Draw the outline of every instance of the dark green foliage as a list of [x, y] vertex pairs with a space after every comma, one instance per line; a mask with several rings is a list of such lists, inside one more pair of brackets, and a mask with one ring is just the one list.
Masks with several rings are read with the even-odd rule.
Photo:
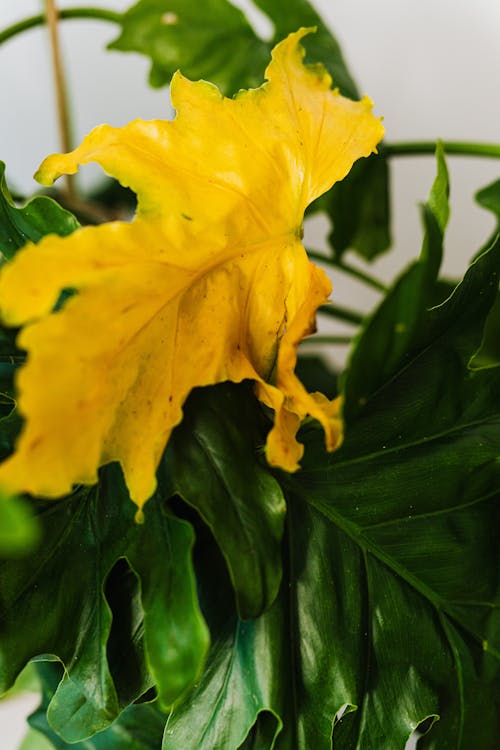
[[477, 192], [475, 197], [478, 204], [487, 210], [492, 211], [500, 222], [500, 180], [496, 180], [496, 181]]
[[[358, 333], [341, 384], [322, 359], [302, 357], [296, 370], [309, 390], [344, 396], [345, 440], [338, 452], [326, 454], [322, 430], [307, 420], [300, 434], [306, 448], [302, 470], [293, 476], [268, 469], [263, 449], [270, 423], [247, 383], [221, 385], [192, 392], [160, 466], [158, 492], [145, 506], [145, 524], [138, 525], [118, 465], [106, 466], [95, 487], [76, 487], [72, 495], [50, 503], [41, 499], [0, 497], [0, 690], [7, 690], [29, 659], [35, 659], [42, 686], [42, 702], [29, 723], [58, 750], [403, 750], [415, 727], [426, 728], [418, 750], [497, 750], [500, 734], [500, 554], [498, 545], [500, 478], [500, 305], [499, 301], [500, 241], [490, 238], [458, 285], [438, 278], [448, 213], [448, 177], [442, 149], [437, 147], [438, 174], [423, 212], [424, 238], [421, 255], [397, 279]], [[122, 31], [112, 48], [145, 53], [152, 59], [151, 82], [163, 86], [179, 66], [188, 77], [212, 79], [226, 94], [261, 83], [273, 44], [300, 26], [318, 26], [305, 40], [309, 61], [323, 61], [344, 94], [358, 96], [336, 41], [306, 0], [254, 0], [275, 25], [272, 41], [259, 40], [243, 14], [226, 0], [142, 0], [122, 16]], [[382, 153], [363, 161], [310, 210], [325, 210], [333, 222], [330, 240], [337, 260], [351, 248], [370, 261], [390, 245], [387, 159]], [[28, 240], [36, 242], [47, 233], [69, 234], [79, 223], [49, 198], [37, 197], [20, 209], [13, 204], [0, 165], [0, 249], [7, 260]], [[0, 328], [0, 459], [10, 455], [22, 421], [15, 407], [14, 373], [25, 355], [15, 347], [15, 332]], [[478, 193], [477, 201], [500, 219], [500, 185], [498, 181]]]
[[[278, 599], [267, 613], [251, 623], [238, 621], [234, 612], [224, 620], [219, 613], [231, 611], [231, 594], [221, 606], [221, 577], [217, 576], [217, 594], [207, 576], [202, 577], [204, 597], [214, 595], [218, 617], [207, 617], [214, 638], [205, 674], [190, 698], [171, 714], [163, 750], [180, 747], [207, 748], [331, 748], [347, 749], [380, 747], [401, 750], [414, 729], [424, 723], [430, 731], [420, 741], [420, 748], [475, 747], [492, 750], [499, 735], [500, 655], [498, 520], [500, 421], [500, 374], [496, 368], [474, 372], [468, 363], [480, 344], [484, 321], [495, 298], [500, 264], [499, 244], [477, 259], [451, 297], [439, 307], [428, 309], [440, 261], [442, 236], [447, 216], [447, 173], [440, 153], [438, 176], [425, 212], [427, 232], [422, 259], [405, 273], [373, 316], [373, 332], [382, 351], [390, 351], [394, 327], [403, 311], [410, 321], [405, 347], [383, 366], [360, 405], [356, 388], [348, 383], [358, 368], [368, 372], [374, 349], [365, 329], [346, 381], [347, 434], [344, 446], [331, 457], [324, 452], [321, 432], [310, 427], [302, 431], [307, 445], [303, 472], [285, 482], [288, 505], [284, 580]], [[416, 283], [416, 293], [409, 297], [399, 294], [408, 276]]]
[[[474, 747], [490, 750], [500, 730], [495, 696], [500, 694], [500, 639], [497, 536], [500, 475], [496, 458], [500, 441], [500, 413], [491, 405], [500, 403], [500, 376], [496, 368], [472, 371], [467, 366], [481, 339], [482, 327], [496, 293], [500, 249], [496, 245], [475, 262], [452, 296], [439, 307], [427, 310], [423, 295], [407, 358], [395, 361], [385, 380], [369, 393], [362, 408], [352, 409], [344, 446], [334, 455], [325, 454], [320, 433], [311, 427], [303, 430], [307, 446], [304, 470], [284, 483], [288, 504], [283, 580], [278, 597], [266, 613], [246, 623], [238, 618], [232, 587], [214, 540], [199, 526], [195, 561], [202, 607], [212, 635], [212, 645], [201, 679], [167, 721], [162, 750], [232, 748], [327, 750], [332, 746], [344, 749], [379, 747], [402, 750], [412, 731], [423, 722], [433, 726], [420, 743], [421, 748]], [[242, 386], [219, 386], [202, 399], [199, 391], [188, 406], [185, 427], [177, 432], [169, 461], [177, 467], [173, 485], [183, 484], [183, 495], [196, 507], [205, 498], [200, 477], [210, 489], [209, 475], [188, 470], [209, 455], [226, 455], [230, 443], [239, 444], [235, 434], [225, 442], [224, 434], [233, 419], [237, 395], [256, 437], [260, 419], [249, 411], [249, 395]], [[242, 518], [213, 518], [212, 531], [227, 545], [228, 527], [240, 535]], [[446, 190], [435, 204], [436, 185], [428, 212], [443, 222]], [[231, 570], [246, 570], [246, 550], [231, 549]], [[214, 484], [212, 497], [231, 504], [230, 493]], [[399, 306], [387, 307], [385, 320], [400, 313]], [[362, 363], [366, 333], [358, 343]], [[210, 448], [200, 446], [210, 435]]]
[[18, 208], [14, 205], [5, 181], [5, 164], [0, 161], [0, 251], [5, 258], [10, 259], [27, 241], [38, 242], [42, 237], [50, 232], [64, 236], [71, 234], [79, 225], [73, 215], [63, 209], [52, 199], [44, 196], [33, 198], [24, 207]]
[[[63, 676], [61, 666], [53, 662], [38, 662], [37, 668], [42, 687], [42, 701], [40, 707], [29, 718], [30, 725], [45, 736], [56, 750], [116, 750], [123, 748], [129, 750], [160, 750], [165, 721], [165, 716], [154, 703], [133, 704], [124, 710], [115, 723], [105, 730], [84, 741], [70, 744], [64, 741], [51, 727], [47, 719], [47, 709]], [[33, 750], [36, 750], [37, 745], [33, 744]]]
[[[473, 367], [483, 367], [496, 366], [500, 361], [500, 294], [499, 294], [491, 310], [486, 323], [482, 345], [472, 363]], [[500, 181], [499, 179], [478, 192], [475, 197], [478, 204], [495, 215], [497, 222], [495, 229], [492, 236], [489, 241], [490, 245], [500, 231]]]
[[[29, 506], [20, 498], [0, 494], [0, 558], [22, 555], [31, 551], [39, 541], [40, 535], [38, 526]], [[0, 420], [0, 425], [5, 421]]]
[[[42, 543], [30, 557], [0, 563], [0, 683], [3, 690], [9, 687], [28, 659], [41, 654], [53, 654], [63, 662], [67, 671], [56, 691], [48, 709], [48, 722], [67, 742], [81, 740], [108, 726], [130, 702], [137, 699], [155, 684], [161, 701], [166, 706], [172, 704], [195, 680], [202, 668], [207, 642], [206, 628], [198, 609], [190, 560], [192, 533], [188, 525], [165, 512], [159, 496], [146, 507], [144, 525], [134, 524], [134, 511], [117, 466], [103, 471], [99, 484], [94, 488], [77, 490], [74, 495], [54, 503], [38, 504], [38, 517], [42, 531]], [[103, 591], [110, 574], [114, 581], [113, 612]], [[122, 558], [128, 562], [115, 575], [113, 569]], [[127, 575], [129, 566], [135, 576]]]
[[278, 483], [271, 475], [260, 452], [265, 441], [265, 434], [255, 408], [255, 400], [249, 387], [225, 384], [211, 389], [198, 389], [191, 396], [185, 409], [184, 419], [175, 432], [166, 454], [165, 471], [171, 494], [177, 494], [194, 507], [209, 526], [225, 557], [233, 584], [241, 617], [254, 617], [270, 606], [277, 594], [281, 578], [281, 543], [286, 507], [282, 491]]
[[382, 155], [373, 155], [356, 163], [346, 178], [335, 185], [321, 200], [321, 207], [327, 212], [333, 223], [333, 228], [329, 239], [335, 255], [339, 260], [347, 249], [355, 249], [365, 260], [370, 261], [388, 249], [391, 243], [390, 221], [389, 168], [386, 157]]
[[396, 370], [407, 362], [426, 328], [427, 308], [435, 303], [437, 277], [442, 257], [444, 232], [448, 218], [448, 175], [442, 148], [437, 148], [438, 172], [427, 203], [422, 210], [425, 232], [421, 255], [396, 281], [374, 314], [365, 321], [357, 346], [353, 350], [344, 380], [345, 401], [344, 416], [348, 420], [362, 408], [370, 394], [389, 379]]

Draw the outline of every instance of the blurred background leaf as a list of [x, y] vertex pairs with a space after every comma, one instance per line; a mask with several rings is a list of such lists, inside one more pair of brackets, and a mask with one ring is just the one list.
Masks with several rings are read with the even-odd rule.
[[420, 258], [409, 266], [395, 282], [373, 314], [365, 320], [342, 379], [342, 388], [345, 394], [344, 417], [348, 421], [362, 408], [368, 398], [381, 384], [385, 383], [400, 366], [408, 361], [424, 327], [427, 308], [435, 303], [437, 278], [443, 254], [443, 238], [449, 214], [448, 197], [449, 190], [447, 170], [442, 145], [437, 148], [437, 174], [426, 205], [422, 209], [424, 236]]
[[272, 47], [287, 35], [302, 26], [317, 27], [317, 32], [305, 41], [306, 49], [315, 62], [323, 62], [334, 78], [335, 84], [346, 95], [354, 99], [357, 95], [357, 89], [347, 69], [339, 45], [310, 4], [304, 0], [260, 0], [255, 3], [268, 17], [274, 27], [273, 40], [267, 41], [258, 37], [243, 12], [226, 0], [208, 0], [202, 4], [196, 4], [188, 0], [171, 0], [166, 8], [164, 0], [140, 0], [122, 16], [120, 36], [110, 44], [110, 49], [139, 52], [148, 56], [152, 62], [150, 81], [153, 86], [167, 85], [175, 71], [180, 68], [185, 76], [195, 80], [201, 78], [213, 82], [228, 96], [241, 89], [255, 87], [262, 83]]
[[[499, 294], [492, 308], [487, 320], [485, 328], [483, 341], [480, 350], [474, 358], [472, 364], [475, 367], [486, 367], [495, 366], [500, 363], [500, 294]], [[493, 242], [500, 231], [500, 180], [497, 180], [476, 193], [475, 197], [476, 201], [480, 206], [493, 213], [497, 220], [497, 225], [490, 239], [480, 252]]]
[[0, 558], [22, 555], [31, 552], [40, 541], [41, 530], [29, 504], [21, 498], [6, 495], [0, 492]]
[[339, 261], [347, 250], [352, 249], [366, 261], [371, 262], [388, 249], [391, 243], [390, 171], [387, 159], [382, 149], [380, 154], [373, 154], [367, 158], [359, 160], [344, 179], [336, 184], [312, 206], [311, 212], [315, 210], [324, 210], [332, 222], [332, 229], [329, 235], [329, 241], [335, 258]]

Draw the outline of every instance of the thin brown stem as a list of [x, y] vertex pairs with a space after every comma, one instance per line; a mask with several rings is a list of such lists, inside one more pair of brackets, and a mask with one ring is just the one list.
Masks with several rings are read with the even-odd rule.
[[[45, 0], [45, 9], [50, 41], [57, 107], [58, 124], [61, 148], [64, 153], [72, 150], [69, 107], [63, 66], [59, 39], [58, 26], [59, 16], [55, 0]], [[75, 199], [75, 185], [73, 177], [68, 175], [65, 179], [65, 191], [68, 199], [74, 201]]]

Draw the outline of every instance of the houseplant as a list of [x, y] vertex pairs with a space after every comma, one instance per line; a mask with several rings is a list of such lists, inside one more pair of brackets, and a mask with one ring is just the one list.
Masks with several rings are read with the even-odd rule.
[[[494, 748], [498, 739], [498, 560], [497, 545], [498, 247], [493, 237], [485, 242], [460, 283], [438, 277], [448, 212], [445, 152], [481, 146], [437, 145], [437, 176], [422, 212], [424, 235], [421, 255], [386, 289], [372, 314], [363, 318], [331, 303], [321, 313], [351, 321], [355, 331], [346, 371], [336, 374], [319, 358], [301, 357], [296, 372], [309, 391], [325, 395], [311, 404], [292, 377], [297, 319], [302, 338], [329, 289], [301, 253], [294, 191], [307, 183], [309, 210], [326, 212], [332, 223], [330, 264], [350, 269], [342, 254], [352, 247], [368, 262], [389, 245], [388, 164], [398, 146], [383, 143], [321, 197], [318, 193], [340, 177], [330, 162], [366, 157], [382, 138], [381, 126], [366, 105], [352, 105], [332, 94], [322, 68], [303, 68], [296, 45], [304, 43], [310, 60], [325, 64], [345, 97], [358, 97], [335, 40], [306, 3], [261, 2], [276, 24], [276, 37], [269, 45], [256, 39], [243, 16], [224, 1], [210, 3], [200, 25], [198, 5], [143, 1], [115, 21], [123, 27], [114, 48], [137, 49], [153, 57], [152, 82], [165, 84], [178, 65], [193, 79], [209, 75], [227, 93], [260, 84], [273, 46], [276, 72], [267, 88], [238, 96], [231, 105], [207, 85], [193, 86], [176, 77], [177, 126], [136, 124], [122, 130], [99, 129], [72, 157], [51, 157], [40, 170], [43, 182], [91, 157], [140, 195], [138, 220], [83, 230], [78, 224], [101, 221], [109, 198], [76, 201], [69, 190], [55, 202], [42, 196], [19, 208], [2, 187], [2, 251], [7, 260], [0, 285], [3, 314], [3, 518], [5, 560], [1, 569], [1, 676], [6, 690], [29, 659], [34, 659], [43, 689], [42, 706], [29, 721], [57, 747], [191, 748], [324, 748], [335, 747], [402, 748], [416, 726], [425, 732], [418, 747]], [[166, 437], [164, 415], [149, 429], [173, 357], [162, 340], [171, 335], [169, 318], [138, 351], [129, 347], [118, 373], [135, 372], [123, 399], [114, 398], [123, 381], [110, 379], [104, 394], [100, 389], [116, 363], [116, 342], [135, 322], [112, 328], [129, 306], [165, 305], [164, 289], [176, 282], [186, 299], [197, 272], [195, 296], [178, 316], [187, 343], [174, 349], [183, 362], [171, 393], [185, 410], [181, 423]], [[159, 431], [167, 446], [157, 470], [158, 488], [151, 499], [141, 483]], [[322, 420], [303, 419], [299, 439], [305, 448], [298, 473], [278, 449], [294, 445], [289, 424], [308, 412]], [[159, 271], [149, 276], [143, 267], [165, 262], [165, 243], [172, 243], [187, 281], [172, 271], [156, 286]], [[478, 194], [482, 205], [500, 214], [497, 182]], [[228, 375], [208, 386], [201, 382], [217, 354]], [[356, 151], [335, 131], [343, 111], [356, 135]], [[222, 346], [229, 339], [258, 367], [251, 373]], [[285, 309], [271, 333], [261, 323], [271, 302]], [[245, 235], [259, 248], [259, 268], [247, 268]], [[223, 277], [213, 275], [213, 250], [226, 248], [230, 236], [231, 257], [217, 258]], [[220, 202], [213, 183], [223, 178], [233, 190]], [[282, 219], [294, 241], [292, 258], [281, 240]], [[285, 424], [276, 449], [268, 437], [280, 417]], [[137, 406], [144, 429], [134, 432], [129, 418]], [[23, 442], [16, 443], [22, 417], [14, 407], [17, 395], [25, 422]], [[156, 159], [133, 157], [152, 141]], [[299, 125], [280, 105], [294, 99]], [[50, 499], [64, 482], [76, 486], [62, 498]], [[329, 115], [319, 134], [318, 101]], [[109, 425], [119, 414], [120, 428], [109, 441]], [[234, 334], [234, 317], [253, 323]], [[299, 40], [296, 29], [313, 26], [318, 30]], [[91, 260], [83, 277], [73, 261]], [[132, 270], [122, 278], [116, 269], [126, 261]], [[262, 169], [259, 149], [273, 156]], [[252, 306], [252, 316], [241, 316], [242, 304]], [[120, 204], [128, 204], [130, 194], [118, 192]], [[134, 438], [132, 455], [122, 436]], [[33, 495], [13, 498], [14, 488]], [[89, 480], [101, 463], [98, 482]]]

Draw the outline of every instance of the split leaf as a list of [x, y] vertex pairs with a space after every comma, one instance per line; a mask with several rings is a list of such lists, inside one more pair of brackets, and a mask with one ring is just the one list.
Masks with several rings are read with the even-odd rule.
[[[48, 747], [58, 750], [119, 750], [160, 750], [166, 717], [154, 704], [148, 703], [134, 704], [128, 707], [109, 728], [80, 743], [68, 743], [52, 730], [48, 721], [46, 712], [62, 677], [60, 665], [52, 663], [44, 662], [37, 665], [38, 671], [43, 688], [41, 705], [29, 718], [29, 722], [37, 738], [46, 737]], [[41, 746], [37, 745], [34, 737], [32, 746], [28, 745], [25, 750], [41, 750]]]
[[467, 366], [481, 339], [485, 319], [496, 294], [500, 264], [499, 243], [473, 263], [462, 282], [444, 305], [428, 310], [423, 306], [411, 353], [369, 397], [363, 409], [352, 413], [343, 447], [333, 455], [326, 454], [317, 429], [303, 428], [307, 447], [304, 470], [284, 482], [287, 501], [286, 568], [279, 597], [268, 612], [247, 624], [240, 621], [231, 607], [231, 590], [207, 545], [199, 555], [198, 572], [213, 643], [202, 678], [188, 698], [173, 709], [164, 737], [163, 749], [212, 750], [217, 747], [268, 750], [332, 749], [332, 742], [345, 750], [376, 747], [402, 750], [417, 726], [429, 730], [418, 745], [425, 750], [457, 747], [490, 750], [500, 733], [500, 638], [497, 529], [499, 520], [500, 368], [472, 372]]
[[270, 606], [276, 597], [281, 579], [281, 547], [286, 507], [281, 487], [270, 473], [261, 455], [267, 425], [259, 424], [259, 414], [247, 384], [232, 385], [226, 383], [209, 390], [196, 389], [188, 400], [183, 421], [174, 432], [161, 470], [171, 487], [169, 494], [177, 494], [196, 509], [210, 528], [226, 560], [236, 595], [240, 615], [244, 618], [255, 617]]
[[[304, 449], [294, 438], [302, 420], [309, 414], [323, 425], [328, 450], [336, 449], [342, 437], [338, 402], [307, 392], [294, 374], [298, 342], [314, 330], [316, 309], [329, 297], [330, 283], [324, 272], [309, 262], [301, 241], [303, 214], [308, 204], [346, 175], [354, 161], [373, 152], [384, 131], [368, 99], [353, 103], [331, 89], [331, 78], [322, 66], [304, 67], [300, 39], [308, 32], [303, 28], [276, 46], [262, 87], [226, 100], [212, 84], [189, 81], [177, 73], [172, 82], [172, 98], [178, 113], [175, 121], [132, 122], [121, 130], [103, 125], [93, 131], [73, 153], [48, 157], [37, 174], [46, 185], [63, 173], [75, 173], [79, 165], [94, 161], [138, 194], [138, 211], [133, 223], [118, 222], [77, 230], [69, 238], [49, 237], [23, 249], [3, 271], [0, 281], [1, 308], [5, 322], [25, 326], [18, 341], [30, 354], [18, 377], [19, 408], [26, 422], [15, 452], [0, 468], [0, 481], [7, 490], [53, 497], [69, 492], [74, 483], [94, 483], [99, 465], [120, 461], [132, 499], [141, 507], [156, 489], [155, 472], [174, 426], [182, 420], [182, 405], [193, 387], [247, 379], [255, 381], [257, 397], [276, 413], [267, 441], [268, 463], [295, 472]], [[63, 290], [74, 292], [59, 311], [52, 312]]]
[[161, 704], [167, 707], [180, 697], [198, 676], [204, 660], [209, 635], [198, 607], [190, 556], [193, 535], [188, 524], [164, 513], [159, 496], [150, 502], [142, 526], [133, 523], [133, 508], [116, 466], [105, 469], [96, 488], [78, 490], [74, 496], [40, 507], [38, 517], [43, 535], [43, 545], [28, 557], [0, 562], [0, 691], [7, 690], [29, 659], [42, 654], [61, 661], [66, 671], [48, 707], [48, 720], [53, 729], [67, 742], [82, 740], [110, 725], [122, 710], [155, 684]]

